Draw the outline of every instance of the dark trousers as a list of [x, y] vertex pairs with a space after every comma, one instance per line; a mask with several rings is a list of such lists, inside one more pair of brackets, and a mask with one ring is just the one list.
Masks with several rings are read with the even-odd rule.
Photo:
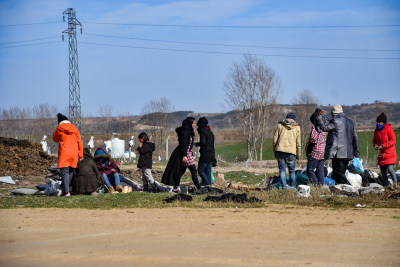
[[332, 159], [332, 170], [333, 168], [332, 175], [331, 179], [335, 180], [336, 184], [350, 184], [347, 179], [345, 175], [346, 171], [348, 168], [348, 164], [350, 160], [344, 159]]
[[324, 170], [324, 165], [325, 161], [324, 159], [320, 160], [316, 159], [311, 156], [308, 156], [307, 169], [307, 175], [309, 178], [309, 180], [312, 184], [317, 185], [324, 185], [324, 177], [325, 179]]
[[196, 166], [194, 165], [190, 165], [192, 166], [186, 167], [186, 166], [181, 168], [181, 174], [183, 175], [186, 171], [187, 167], [190, 170], [191, 174], [192, 180], [197, 189], [200, 189], [201, 187], [199, 182], [197, 176]]
[[199, 162], [198, 167], [198, 173], [203, 181], [204, 184], [207, 185], [211, 185], [212, 181], [211, 173], [213, 164], [213, 162], [207, 162], [209, 163], [203, 162]]
[[70, 167], [66, 167], [64, 168], [60, 168], [60, 174], [62, 182], [61, 185], [61, 189], [63, 194], [70, 192], [70, 184], [72, 180], [74, 172], [75, 172], [75, 168]]

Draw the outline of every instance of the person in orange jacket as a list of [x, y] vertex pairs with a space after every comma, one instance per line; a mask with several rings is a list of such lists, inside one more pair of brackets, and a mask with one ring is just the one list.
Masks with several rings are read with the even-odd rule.
[[83, 147], [80, 134], [78, 129], [72, 124], [68, 121], [68, 118], [60, 113], [57, 114], [58, 122], [58, 126], [54, 132], [53, 137], [53, 141], [59, 144], [58, 149], [58, 167], [60, 170], [62, 182], [61, 186], [62, 194], [65, 196], [70, 196], [70, 185], [74, 172], [77, 167], [78, 159], [83, 161]]

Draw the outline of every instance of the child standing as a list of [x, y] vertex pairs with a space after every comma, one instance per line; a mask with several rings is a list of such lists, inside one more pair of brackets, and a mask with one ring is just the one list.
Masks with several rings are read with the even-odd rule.
[[155, 149], [155, 144], [150, 142], [148, 137], [146, 133], [144, 132], [143, 132], [139, 134], [138, 138], [140, 142], [138, 146], [137, 151], [140, 155], [137, 167], [142, 169], [142, 175], [143, 187], [144, 187], [143, 191], [148, 191], [149, 187], [149, 183], [155, 193], [159, 191], [155, 182], [154, 178], [153, 178], [151, 173], [152, 165], [152, 156], [153, 152]]

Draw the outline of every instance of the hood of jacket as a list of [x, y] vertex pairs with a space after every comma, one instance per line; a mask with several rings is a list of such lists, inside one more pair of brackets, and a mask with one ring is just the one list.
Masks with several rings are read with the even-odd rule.
[[204, 117], [202, 117], [198, 120], [197, 124], [198, 128], [198, 132], [200, 133], [205, 130], [206, 130], [206, 129], [208, 125], [208, 120]]
[[110, 160], [111, 158], [111, 156], [105, 152], [103, 148], [99, 147], [98, 147], [95, 152], [94, 156], [94, 160], [98, 160], [101, 157], [105, 158], [106, 160]]
[[67, 135], [73, 135], [80, 131], [72, 124], [70, 123], [61, 123], [57, 128], [59, 131]]
[[175, 131], [178, 135], [178, 136], [184, 131], [188, 131], [193, 135], [191, 136], [195, 136], [195, 135], [192, 129], [188, 127], [184, 126], [179, 126], [181, 127], [177, 127], [175, 130]]
[[84, 148], [83, 151], [83, 155], [85, 159], [93, 159], [93, 158], [90, 152], [89, 148]]
[[288, 130], [290, 130], [296, 128], [297, 126], [301, 126], [300, 125], [299, 123], [293, 123], [289, 122], [291, 123], [284, 121], [280, 121], [282, 122], [278, 122]]
[[147, 146], [148, 144], [152, 150], [153, 151], [155, 151], [155, 144], [151, 142], [147, 141], [149, 142], [146, 142]]

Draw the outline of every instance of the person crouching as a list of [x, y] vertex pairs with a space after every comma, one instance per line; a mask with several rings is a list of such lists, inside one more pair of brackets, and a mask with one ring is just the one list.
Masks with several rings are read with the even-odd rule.
[[137, 152], [140, 154], [137, 167], [141, 169], [142, 169], [142, 171], [143, 191], [149, 191], [149, 184], [153, 190], [153, 192], [157, 192], [158, 190], [157, 186], [153, 177], [152, 176], [151, 172], [152, 166], [152, 156], [153, 152], [155, 149], [155, 144], [150, 142], [148, 136], [145, 132], [143, 132], [139, 134], [138, 138], [140, 142], [138, 145]]
[[[120, 170], [109, 154], [107, 154], [100, 146], [95, 152], [94, 160], [96, 161], [97, 167], [100, 173], [103, 177], [104, 178], [104, 182], [108, 188], [110, 193], [115, 193], [122, 192], [122, 188], [120, 185], [120, 179], [119, 174]], [[113, 185], [116, 185], [115, 190]]]

